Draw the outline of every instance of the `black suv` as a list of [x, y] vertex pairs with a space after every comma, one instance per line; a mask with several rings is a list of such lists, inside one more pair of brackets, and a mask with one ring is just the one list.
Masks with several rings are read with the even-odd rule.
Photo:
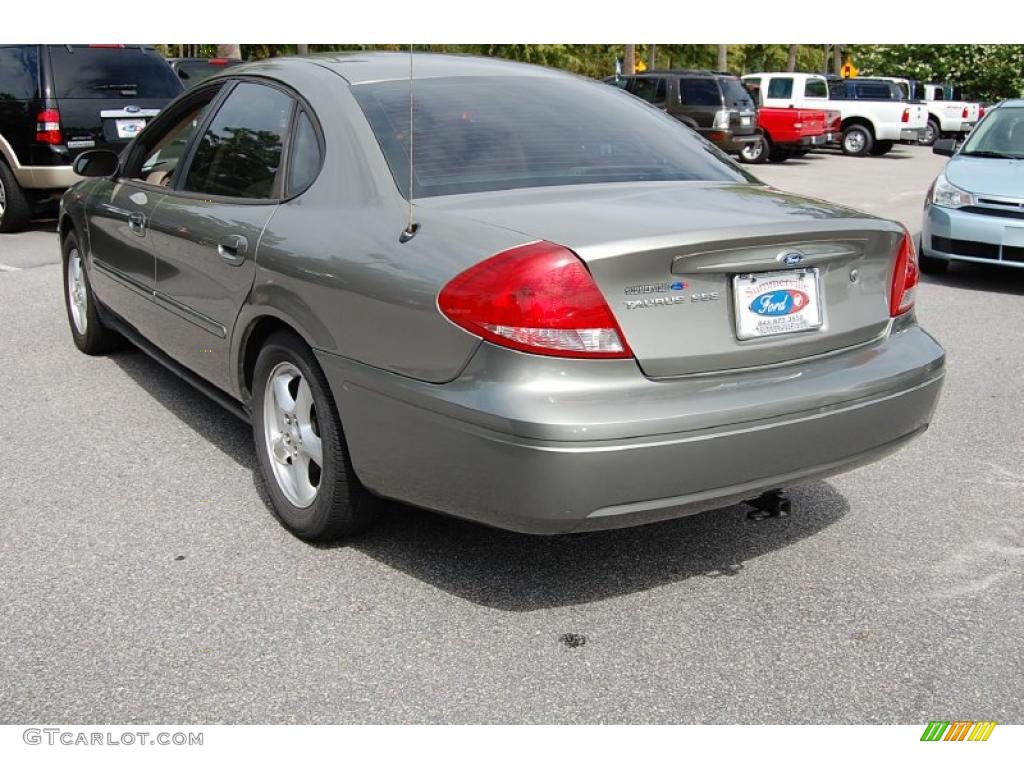
[[737, 155], [745, 145], [759, 140], [760, 132], [757, 127], [756, 105], [738, 77], [732, 74], [700, 70], [650, 70], [641, 74], [606, 78], [605, 82], [618, 86], [660, 108], [690, 127], [728, 153]]
[[184, 89], [182, 84], [163, 57], [151, 46], [98, 45], [0, 45], [0, 232], [12, 232], [24, 228], [32, 214], [56, 198], [64, 189], [81, 180], [72, 170], [72, 162], [81, 151], [96, 148], [120, 151], [157, 112]]

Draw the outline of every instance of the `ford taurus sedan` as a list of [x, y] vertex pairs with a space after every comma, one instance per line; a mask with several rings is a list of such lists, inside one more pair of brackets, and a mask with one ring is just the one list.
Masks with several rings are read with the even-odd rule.
[[939, 140], [932, 149], [935, 153], [953, 157], [930, 187], [926, 197], [921, 246], [921, 269], [927, 272], [940, 273], [947, 269], [951, 261], [968, 261], [997, 264], [1008, 267], [1024, 268], [1024, 99], [1004, 101], [987, 113], [957, 152], [953, 139]]
[[944, 352], [914, 319], [917, 255], [907, 232], [897, 223], [766, 187], [693, 132], [630, 94], [557, 71], [493, 60], [435, 55], [407, 55], [363, 54], [245, 64], [189, 90], [149, 124], [120, 158], [99, 151], [83, 155], [76, 167], [86, 179], [64, 195], [59, 225], [68, 319], [75, 344], [92, 355], [126, 337], [252, 423], [258, 458], [276, 514], [300, 538], [323, 540], [352, 534], [370, 522], [384, 498], [512, 529], [543, 534], [620, 527], [719, 507], [874, 461], [922, 433], [929, 423], [944, 377]]

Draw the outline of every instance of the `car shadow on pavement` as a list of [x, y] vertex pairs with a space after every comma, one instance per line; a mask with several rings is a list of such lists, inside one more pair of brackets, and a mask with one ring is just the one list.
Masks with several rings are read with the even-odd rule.
[[953, 262], [944, 274], [936, 275], [921, 274], [921, 280], [925, 283], [942, 285], [950, 288], [1001, 293], [1013, 295], [1024, 295], [1024, 268], [1019, 268], [968, 262]]
[[618, 530], [545, 537], [513, 533], [392, 503], [380, 522], [350, 545], [380, 562], [463, 599], [494, 609], [521, 612], [588, 603], [692, 579], [743, 578], [744, 563], [813, 535], [842, 518], [849, 509], [847, 501], [829, 483], [819, 482], [792, 489], [793, 513], [787, 517], [748, 521], [749, 506], [739, 505], [659, 523]]
[[[338, 548], [352, 548], [393, 569], [470, 602], [498, 610], [521, 612], [592, 602], [697, 578], [744, 577], [744, 563], [819, 532], [843, 517], [848, 510], [847, 500], [826, 482], [814, 482], [790, 490], [793, 512], [789, 517], [748, 521], [749, 506], [739, 505], [664, 522], [618, 530], [556, 536], [532, 536], [505, 531], [392, 502], [387, 504], [377, 525], [357, 538], [331, 545], [311, 545], [311, 550], [330, 557]], [[240, 465], [251, 469], [254, 486], [270, 516], [272, 512], [252, 443], [251, 428], [139, 350], [130, 347], [109, 358], [158, 403]]]

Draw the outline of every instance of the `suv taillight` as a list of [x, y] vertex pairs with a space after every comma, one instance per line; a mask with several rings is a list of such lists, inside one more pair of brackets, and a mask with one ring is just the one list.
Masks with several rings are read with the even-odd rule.
[[730, 122], [730, 111], [726, 109], [722, 109], [717, 111], [714, 117], [712, 125], [713, 129], [725, 131], [728, 130]]
[[916, 249], [908, 231], [904, 227], [904, 234], [897, 253], [893, 274], [890, 295], [890, 317], [896, 317], [907, 312], [914, 306], [915, 296], [915, 288], [918, 283], [919, 273]]
[[63, 140], [60, 124], [60, 116], [58, 111], [53, 109], [45, 109], [37, 113], [36, 120], [36, 142], [54, 145], [63, 143]]
[[473, 334], [500, 346], [542, 355], [578, 358], [630, 358], [632, 354], [608, 305], [582, 261], [568, 249], [550, 242], [540, 241], [501, 252], [460, 273], [441, 289], [438, 299], [439, 309], [449, 320]]
[[910, 119], [910, 112], [909, 108], [905, 108], [901, 118], [901, 122], [908, 123]]

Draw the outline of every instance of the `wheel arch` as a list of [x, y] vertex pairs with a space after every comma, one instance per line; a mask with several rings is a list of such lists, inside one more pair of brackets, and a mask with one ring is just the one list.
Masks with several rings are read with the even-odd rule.
[[866, 128], [874, 139], [876, 136], [873, 124], [869, 119], [859, 116], [853, 116], [842, 120], [841, 129], [844, 133], [849, 128], [855, 126], [860, 126]]
[[257, 309], [248, 304], [246, 309], [257, 310], [246, 316], [245, 309], [236, 326], [236, 335], [235, 351], [232, 357], [234, 364], [234, 377], [240, 398], [246, 405], [251, 401], [253, 372], [260, 351], [268, 338], [278, 331], [290, 332], [302, 339], [312, 350], [315, 346], [313, 339], [294, 320], [271, 308], [261, 307]]

